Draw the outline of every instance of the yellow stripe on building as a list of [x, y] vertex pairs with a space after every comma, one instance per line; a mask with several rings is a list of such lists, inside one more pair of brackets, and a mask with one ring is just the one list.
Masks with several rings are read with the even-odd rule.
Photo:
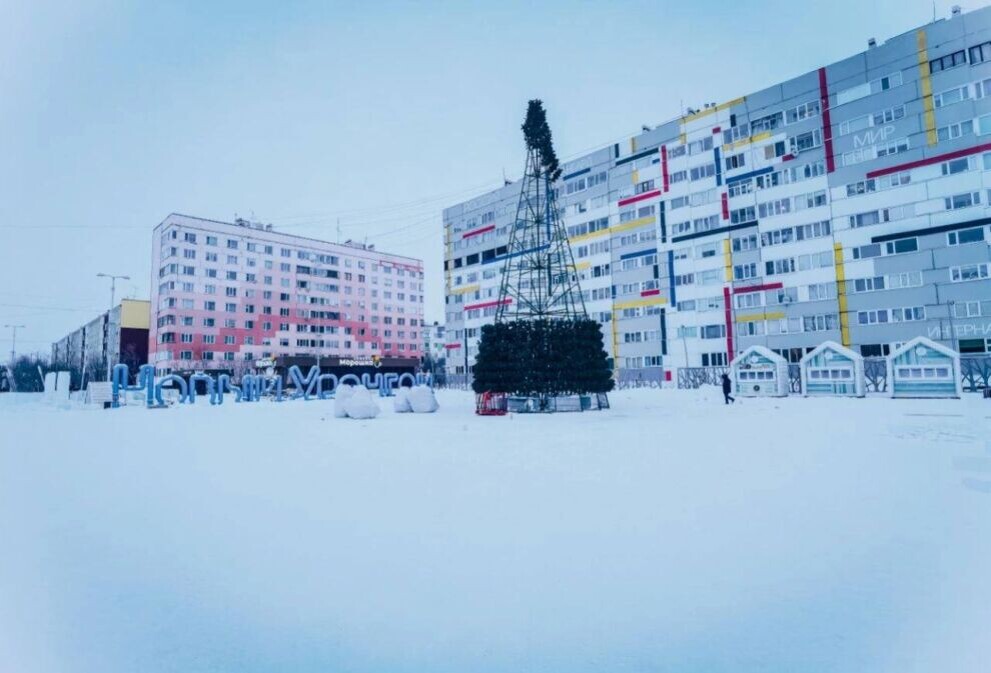
[[639, 171], [635, 168], [631, 173], [632, 180], [632, 184], [636, 185], [637, 184], [639, 183]]
[[588, 269], [591, 265], [591, 261], [585, 261], [574, 264], [574, 271], [579, 272]]
[[841, 243], [834, 243], [834, 263], [837, 286], [837, 295], [841, 334], [841, 341], [843, 346], [850, 347], [849, 318], [847, 304], [847, 297], [843, 249]]
[[770, 139], [773, 135], [771, 131], [766, 131], [723, 145], [723, 150], [728, 151], [750, 144], [764, 141]]
[[615, 225], [609, 228], [609, 233], [613, 234], [622, 232], [648, 225], [652, 225], [655, 224], [656, 220], [654, 216], [650, 216], [641, 218]]
[[916, 33], [917, 43], [917, 53], [921, 91], [924, 115], [924, 125], [926, 133], [927, 144], [931, 146], [937, 144], [937, 135], [932, 88], [931, 75], [927, 49], [927, 40], [925, 30], [920, 28]]
[[735, 105], [741, 104], [747, 99], [744, 97], [739, 97], [739, 98], [696, 112], [692, 114], [683, 116], [681, 119], [681, 123], [686, 123], [700, 119], [717, 112], [726, 109]]
[[480, 286], [476, 284], [476, 285], [465, 286], [460, 288], [456, 288], [449, 291], [450, 294], [456, 295], [465, 294], [477, 291], [480, 289]]
[[784, 319], [787, 315], [783, 312], [771, 312], [761, 311], [763, 312], [735, 316], [736, 322], [752, 322], [770, 320], [777, 320]]
[[607, 228], [596, 231], [583, 234], [569, 238], [569, 243], [573, 244], [584, 241], [609, 235], [612, 229]]
[[630, 140], [630, 150], [631, 154], [636, 152], [637, 150], [636, 137], [631, 137]]
[[660, 296], [651, 296], [647, 297], [623, 302], [615, 303], [613, 308], [614, 312], [626, 309], [659, 305], [663, 305], [667, 303], [667, 298]]
[[731, 247], [731, 240], [728, 238], [723, 240], [723, 250], [724, 262], [725, 282], [732, 282], [733, 278], [732, 256]]
[[571, 244], [626, 231], [632, 229], [655, 223], [655, 216], [649, 216], [615, 225], [609, 228], [583, 234], [568, 239]]

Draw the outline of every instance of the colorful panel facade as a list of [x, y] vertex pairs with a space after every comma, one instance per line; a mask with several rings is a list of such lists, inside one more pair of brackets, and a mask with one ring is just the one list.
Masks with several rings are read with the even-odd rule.
[[[882, 356], [919, 334], [954, 348], [963, 343], [973, 352], [991, 351], [991, 7], [928, 24], [844, 60], [725, 103], [705, 106], [636, 136], [565, 163], [557, 191], [590, 314], [601, 322], [619, 380], [662, 379], [680, 367], [722, 367], [751, 345], [764, 345], [794, 363], [824, 340], [833, 340], [865, 356]], [[519, 195], [519, 185], [512, 184], [445, 210], [446, 321], [450, 342], [465, 345], [467, 358], [450, 361], [450, 374], [463, 376], [473, 360], [480, 326], [493, 318], [494, 310], [473, 308], [498, 299], [499, 269]], [[645, 295], [658, 298], [654, 305], [629, 305]]]

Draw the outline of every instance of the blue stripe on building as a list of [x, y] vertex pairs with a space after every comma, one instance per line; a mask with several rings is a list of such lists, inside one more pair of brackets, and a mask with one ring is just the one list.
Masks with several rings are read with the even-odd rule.
[[670, 289], [670, 305], [675, 306], [677, 301], [676, 296], [675, 278], [674, 269], [674, 250], [668, 250], [668, 269]]
[[615, 166], [619, 166], [636, 160], [650, 155], [650, 154], [658, 152], [656, 148], [648, 150], [616, 160]]
[[560, 179], [565, 181], [582, 175], [590, 172], [592, 168], [588, 167], [565, 175]]
[[982, 226], [991, 223], [991, 217], [986, 217], [958, 223], [908, 231], [892, 234], [871, 237], [871, 243], [880, 243], [902, 239], [948, 232], [974, 227]]
[[694, 233], [672, 238], [672, 242], [677, 242], [726, 233], [747, 228], [756, 227], [759, 223], [755, 220], [733, 225]]
[[726, 184], [729, 185], [736, 182], [742, 181], [773, 172], [776, 167], [772, 166], [763, 168], [740, 175], [726, 178]]
[[623, 254], [620, 256], [620, 260], [624, 260], [658, 253], [657, 252], [657, 248], [653, 248], [635, 252]]

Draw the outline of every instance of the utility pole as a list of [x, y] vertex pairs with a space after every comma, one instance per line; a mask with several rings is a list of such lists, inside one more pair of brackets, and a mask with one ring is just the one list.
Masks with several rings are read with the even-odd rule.
[[110, 331], [111, 326], [110, 323], [113, 310], [115, 306], [115, 288], [117, 280], [130, 280], [130, 277], [125, 275], [115, 275], [102, 273], [98, 273], [97, 277], [109, 278], [111, 281], [111, 301], [109, 310], [107, 316], [106, 332], [104, 341], [104, 345], [107, 368], [107, 377], [106, 381], [110, 383], [112, 379], [112, 363], [110, 355], [110, 340], [111, 336]]
[[22, 324], [19, 325], [7, 324], [3, 328], [9, 328], [12, 332], [12, 342], [10, 362], [10, 366], [13, 367], [16, 357], [16, 335], [18, 329], [24, 329], [27, 327]]

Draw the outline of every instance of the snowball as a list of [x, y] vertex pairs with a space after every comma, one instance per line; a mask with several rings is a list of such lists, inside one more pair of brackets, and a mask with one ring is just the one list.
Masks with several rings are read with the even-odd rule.
[[355, 389], [353, 385], [349, 384], [344, 384], [338, 386], [335, 392], [334, 415], [337, 418], [346, 418], [348, 415], [346, 409], [346, 403], [349, 398], [353, 396]]
[[412, 411], [409, 399], [409, 388], [400, 386], [397, 390], [393, 402], [395, 413], [407, 413]]
[[379, 414], [380, 410], [377, 404], [371, 394], [365, 386], [358, 386], [350, 396], [345, 400], [343, 405], [347, 416], [354, 419], [368, 419], [373, 418]]
[[425, 385], [417, 385], [410, 390], [408, 394], [409, 405], [414, 413], [434, 413], [439, 407], [432, 389]]

